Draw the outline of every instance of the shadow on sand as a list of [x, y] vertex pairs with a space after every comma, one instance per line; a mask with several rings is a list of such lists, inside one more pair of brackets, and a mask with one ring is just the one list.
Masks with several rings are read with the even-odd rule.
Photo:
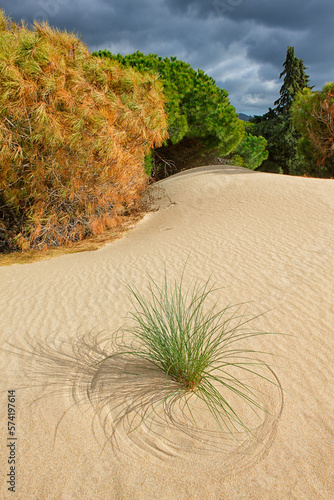
[[[47, 397], [56, 398], [59, 405], [59, 396], [70, 396], [72, 403], [66, 410], [63, 419], [74, 405], [92, 416], [92, 431], [96, 437], [102, 429], [105, 437], [102, 447], [111, 446], [114, 453], [147, 453], [148, 459], [154, 457], [164, 460], [164, 465], [175, 466], [181, 459], [183, 466], [187, 463], [200, 465], [204, 458], [221, 472], [241, 469], [254, 464], [266, 454], [274, 441], [283, 408], [283, 393], [278, 378], [266, 364], [268, 382], [256, 376], [251, 387], [261, 395], [264, 411], [253, 412], [245, 405], [237, 409], [246, 419], [250, 430], [235, 426], [219, 427], [206, 405], [192, 392], [185, 393], [178, 384], [146, 361], [137, 358], [128, 353], [120, 353], [119, 336], [115, 335], [112, 339], [92, 332], [70, 340], [63, 340], [57, 335], [51, 335], [42, 342], [26, 336], [23, 343], [15, 342], [3, 350], [22, 359], [22, 368], [25, 372], [27, 383], [22, 389], [36, 387], [43, 390], [43, 395], [31, 403]], [[60, 421], [55, 423], [55, 440]]]

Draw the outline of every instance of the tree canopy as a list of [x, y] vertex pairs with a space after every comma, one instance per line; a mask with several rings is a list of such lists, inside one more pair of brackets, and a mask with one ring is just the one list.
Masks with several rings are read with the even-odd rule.
[[166, 101], [166, 110], [168, 117], [168, 129], [170, 142], [175, 144], [185, 137], [199, 138], [208, 146], [217, 149], [222, 155], [226, 155], [235, 149], [240, 142], [244, 134], [244, 124], [239, 120], [234, 107], [230, 104], [227, 91], [218, 87], [213, 79], [201, 70], [195, 71], [189, 64], [172, 57], [161, 58], [154, 54], [145, 55], [138, 51], [133, 54], [124, 56], [120, 54], [115, 55], [108, 51], [104, 50], [93, 54], [97, 56], [119, 62], [126, 67], [132, 67], [143, 73], [150, 72], [162, 82]]

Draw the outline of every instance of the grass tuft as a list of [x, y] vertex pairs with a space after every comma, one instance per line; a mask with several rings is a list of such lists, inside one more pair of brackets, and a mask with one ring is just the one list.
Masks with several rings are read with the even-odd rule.
[[196, 422], [193, 412], [194, 404], [190, 408], [189, 401], [192, 397], [202, 400], [220, 428], [231, 432], [252, 431], [236, 408], [240, 409], [239, 400], [256, 415], [267, 412], [266, 407], [262, 400], [263, 394], [256, 387], [256, 379], [273, 384], [280, 388], [278, 380], [266, 363], [257, 359], [258, 351], [248, 348], [249, 342], [241, 342], [256, 336], [270, 333], [251, 331], [245, 326], [255, 318], [247, 319], [240, 311], [242, 304], [219, 309], [209, 298], [216, 289], [211, 283], [211, 277], [205, 282], [196, 281], [184, 292], [183, 285], [184, 271], [179, 281], [175, 280], [169, 285], [166, 270], [163, 283], [160, 287], [150, 276], [148, 294], [144, 295], [136, 288], [128, 285], [134, 310], [131, 314], [134, 324], [129, 332], [134, 340], [128, 349], [123, 345], [121, 351], [111, 357], [121, 354], [131, 355], [144, 360], [154, 369], [164, 373], [167, 382], [175, 381], [173, 394], [164, 393], [159, 404], [165, 405], [168, 401], [184, 397], [184, 404], [188, 409], [188, 413]]

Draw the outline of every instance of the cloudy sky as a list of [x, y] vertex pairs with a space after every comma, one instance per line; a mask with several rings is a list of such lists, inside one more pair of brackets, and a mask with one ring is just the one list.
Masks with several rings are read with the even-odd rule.
[[265, 113], [278, 97], [282, 83], [279, 79], [288, 46], [294, 46], [296, 56], [304, 61], [312, 84], [319, 90], [328, 81], [334, 81], [334, 4], [333, 0], [13, 0], [0, 0], [0, 7], [14, 20], [24, 19], [27, 23], [43, 18], [53, 26], [78, 33], [91, 50], [108, 49], [114, 53], [128, 54], [138, 50], [145, 53], [155, 53], [163, 57], [172, 55], [191, 64], [194, 69], [200, 68], [215, 79], [217, 84], [228, 91], [231, 102], [237, 111], [252, 115]]

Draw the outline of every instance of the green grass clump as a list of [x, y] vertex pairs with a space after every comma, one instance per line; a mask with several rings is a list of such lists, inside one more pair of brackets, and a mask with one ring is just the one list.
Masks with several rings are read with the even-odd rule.
[[205, 282], [196, 281], [184, 293], [183, 288], [183, 272], [179, 283], [176, 279], [170, 286], [165, 272], [164, 282], [160, 287], [151, 277], [147, 297], [141, 294], [136, 288], [129, 286], [134, 311], [131, 315], [135, 325], [129, 332], [134, 340], [128, 350], [123, 345], [121, 354], [129, 354], [144, 360], [156, 371], [164, 373], [166, 381], [172, 389], [164, 393], [159, 404], [165, 405], [184, 396], [184, 403], [193, 419], [193, 411], [194, 405], [190, 406], [189, 401], [194, 396], [202, 400], [220, 427], [230, 431], [251, 430], [231, 402], [240, 400], [257, 415], [267, 411], [261, 399], [261, 392], [254, 387], [254, 379], [269, 382], [280, 387], [276, 376], [270, 377], [273, 373], [266, 363], [257, 360], [254, 354], [258, 352], [243, 345], [237, 347], [239, 342], [264, 333], [250, 331], [245, 326], [250, 320], [240, 313], [240, 306], [229, 306], [221, 310], [214, 305], [206, 306], [209, 302], [208, 298], [215, 289], [210, 283], [210, 278]]

